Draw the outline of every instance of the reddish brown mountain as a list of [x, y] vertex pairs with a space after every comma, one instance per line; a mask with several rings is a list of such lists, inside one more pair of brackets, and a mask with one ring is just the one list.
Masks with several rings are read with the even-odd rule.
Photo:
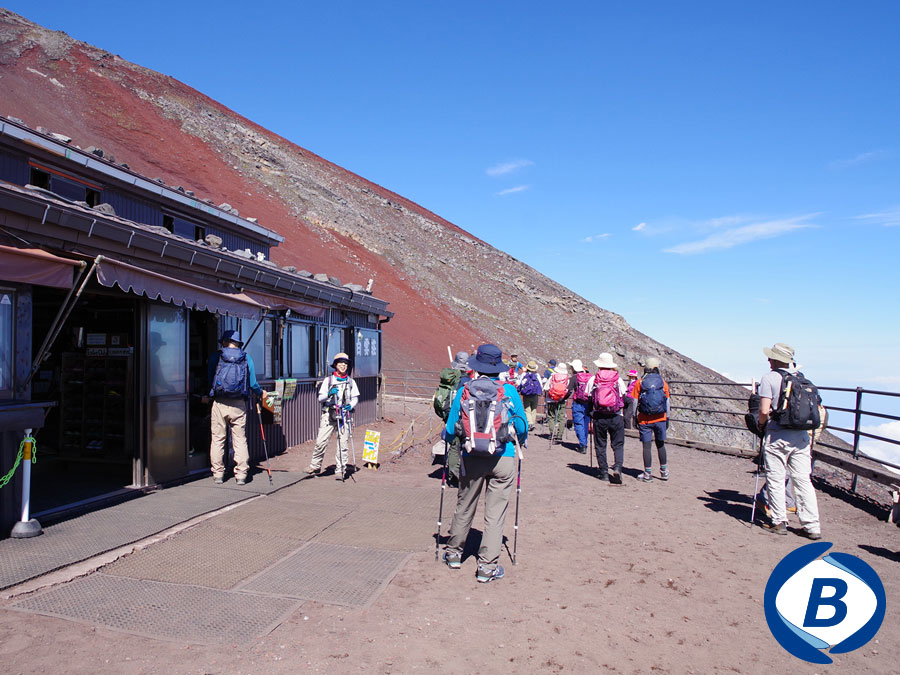
[[[33, 128], [39, 126], [70, 137], [80, 147], [97, 146], [139, 172], [194, 191], [198, 197], [228, 203], [287, 238], [271, 255], [276, 262], [362, 284], [374, 278], [373, 293], [389, 301], [395, 316], [385, 327], [385, 367], [438, 369], [447, 362], [447, 347], [467, 349], [484, 340], [529, 357], [593, 360], [600, 351], [611, 351], [622, 365], [633, 367], [645, 356], [659, 355], [669, 378], [707, 381], [722, 377], [631, 328], [622, 317], [600, 308], [423, 207], [342, 168], [270, 132], [184, 84], [0, 9], [0, 114], [18, 117]], [[705, 438], [724, 434], [710, 429], [704, 431]], [[679, 435], [695, 436], [693, 427]]]

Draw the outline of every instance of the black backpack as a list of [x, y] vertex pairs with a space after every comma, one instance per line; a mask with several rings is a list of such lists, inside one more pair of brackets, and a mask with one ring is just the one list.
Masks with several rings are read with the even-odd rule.
[[770, 415], [783, 429], [814, 430], [820, 426], [821, 420], [819, 408], [821, 398], [815, 385], [800, 372], [791, 373], [783, 369], [776, 370], [782, 375], [782, 383], [777, 406], [775, 406]]

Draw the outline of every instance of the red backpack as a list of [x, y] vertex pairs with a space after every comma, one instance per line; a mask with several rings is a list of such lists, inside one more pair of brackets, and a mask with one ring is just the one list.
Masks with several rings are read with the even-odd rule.
[[547, 398], [555, 402], [560, 401], [564, 399], [568, 390], [569, 376], [565, 374], [555, 373], [550, 377], [549, 386], [547, 392]]
[[588, 395], [586, 393], [586, 386], [591, 377], [590, 373], [583, 371], [576, 373], [576, 386], [574, 394], [574, 401], [582, 403], [586, 403], [590, 400]]
[[622, 397], [619, 390], [619, 375], [617, 371], [610, 369], [600, 369], [595, 375], [592, 401], [594, 411], [602, 413], [616, 413], [622, 409], [624, 405]]
[[477, 455], [495, 455], [503, 453], [510, 438], [509, 425], [510, 421], [507, 396], [503, 384], [487, 378], [479, 378], [467, 382], [464, 386], [460, 401], [460, 419], [457, 428], [457, 434], [464, 437], [466, 453]]

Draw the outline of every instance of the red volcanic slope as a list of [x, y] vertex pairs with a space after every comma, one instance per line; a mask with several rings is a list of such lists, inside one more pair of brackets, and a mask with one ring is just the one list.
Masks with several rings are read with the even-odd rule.
[[[448, 339], [453, 349], [468, 349], [480, 340], [474, 329], [451, 314], [445, 313], [398, 276], [392, 265], [353, 240], [332, 232], [338, 243], [324, 241], [317, 232], [292, 214], [290, 206], [252, 177], [243, 176], [202, 140], [182, 130], [179, 120], [167, 118], [148, 97], [164, 97], [189, 109], [210, 108], [279, 142], [289, 143], [177, 80], [130, 64], [75, 40], [62, 58], [50, 58], [39, 44], [27, 47], [17, 59], [0, 49], [0, 114], [17, 117], [33, 128], [39, 126], [70, 136], [79, 147], [98, 146], [136, 171], [152, 178], [161, 177], [170, 185], [181, 185], [217, 203], [229, 202], [244, 215], [256, 216], [261, 224], [282, 234], [287, 240], [273, 251], [272, 258], [281, 265], [289, 264], [363, 284], [372, 276], [375, 295], [388, 301], [395, 316], [385, 327], [385, 368], [438, 368], [446, 362]], [[344, 176], [347, 182], [366, 186], [413, 211], [459, 232], [463, 230], [416, 204], [339, 167], [301, 148], [296, 149]], [[12, 15], [0, 10], [0, 25], [9, 20]]]

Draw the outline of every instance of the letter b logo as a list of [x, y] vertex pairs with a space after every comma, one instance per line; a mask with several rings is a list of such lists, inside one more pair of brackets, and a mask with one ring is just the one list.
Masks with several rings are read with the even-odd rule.
[[[810, 594], [805, 617], [802, 625], [804, 628], [811, 627], [831, 627], [840, 624], [847, 615], [847, 605], [840, 600], [847, 594], [848, 586], [847, 582], [840, 578], [820, 578], [813, 579], [812, 589]], [[820, 618], [818, 610], [822, 606], [834, 608], [830, 618]], [[826, 587], [835, 590], [828, 597], [824, 596], [823, 591]]]

